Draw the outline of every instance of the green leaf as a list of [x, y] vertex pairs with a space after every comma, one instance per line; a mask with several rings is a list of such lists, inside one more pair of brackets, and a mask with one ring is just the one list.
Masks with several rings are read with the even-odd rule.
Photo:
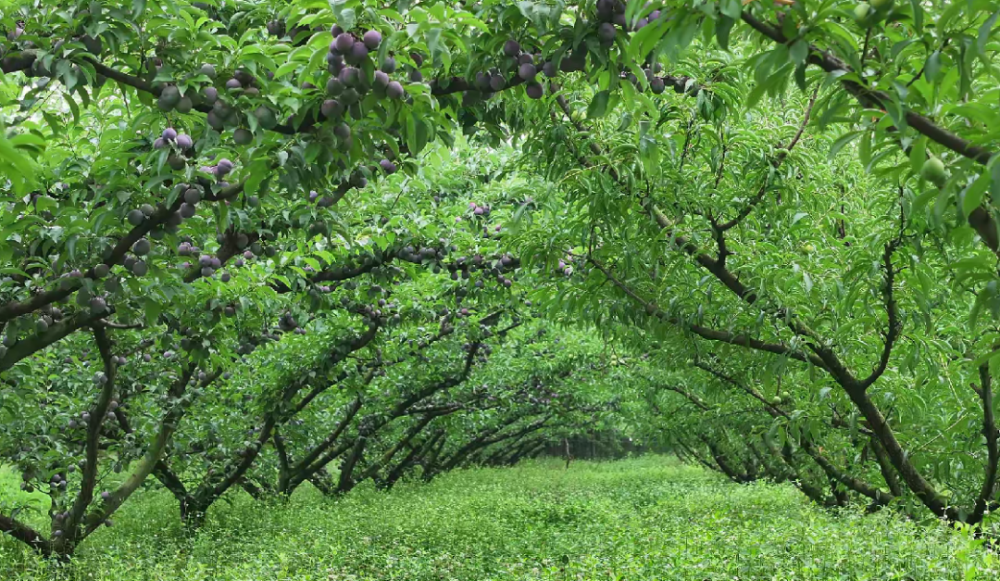
[[989, 188], [991, 182], [990, 171], [984, 170], [973, 183], [968, 186], [965, 190], [962, 205], [963, 213], [966, 218], [978, 207], [982, 204], [985, 194]]
[[979, 28], [977, 39], [977, 49], [978, 53], [985, 62], [988, 58], [986, 51], [986, 46], [988, 42], [991, 31], [997, 20], [998, 16], [1000, 16], [1000, 10], [992, 14]]
[[924, 13], [921, 0], [910, 0], [913, 17], [914, 29], [919, 36], [923, 31], [923, 21]]
[[609, 90], [602, 90], [595, 95], [588, 107], [587, 116], [592, 119], [600, 118], [606, 115], [608, 107], [608, 103], [610, 94]]
[[720, 17], [715, 27], [716, 33], [716, 38], [718, 43], [723, 50], [729, 50], [729, 45], [730, 33], [735, 23], [733, 18], [724, 15]]
[[912, 171], [919, 176], [926, 160], [926, 151], [927, 139], [925, 136], [921, 136], [915, 140], [911, 147], [909, 158]]
[[939, 77], [941, 66], [941, 55], [939, 50], [935, 50], [928, 58], [925, 65], [925, 76], [929, 82], [935, 82]]
[[259, 191], [260, 185], [268, 175], [270, 171], [268, 162], [264, 160], [259, 160], [252, 163], [248, 171], [249, 174], [244, 185], [244, 193], [247, 195], [256, 195]]
[[159, 317], [163, 309], [160, 303], [150, 298], [146, 298], [143, 303], [143, 306], [147, 324], [151, 326], [157, 325], [159, 321]]
[[302, 66], [300, 62], [294, 61], [289, 61], [282, 65], [275, 71], [274, 76], [275, 79], [279, 79], [297, 70]]
[[330, 7], [337, 23], [346, 31], [352, 30], [356, 24], [357, 17], [355, 9], [346, 7], [348, 0], [329, 0]]
[[871, 159], [871, 151], [872, 131], [867, 131], [862, 134], [858, 149], [859, 161], [866, 167], [870, 165]]
[[722, 0], [719, 5], [720, 13], [726, 17], [734, 21], [740, 19], [742, 14], [742, 6], [740, 0]]
[[853, 131], [845, 134], [836, 140], [832, 145], [828, 156], [830, 160], [834, 159], [840, 150], [849, 143], [860, 136], [862, 132], [860, 131]]
[[789, 51], [789, 54], [791, 61], [797, 64], [804, 64], [809, 54], [809, 43], [803, 39], [797, 39], [792, 45]]

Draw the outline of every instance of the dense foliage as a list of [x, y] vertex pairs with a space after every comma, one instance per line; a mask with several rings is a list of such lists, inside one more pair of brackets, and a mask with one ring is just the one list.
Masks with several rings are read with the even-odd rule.
[[161, 486], [174, 495], [184, 524], [197, 530], [216, 501], [240, 489], [261, 500], [290, 494], [305, 481], [333, 496], [368, 481], [387, 489], [407, 475], [428, 479], [461, 465], [514, 463], [568, 437], [600, 431], [669, 444], [684, 457], [739, 481], [788, 480], [819, 505], [841, 508], [855, 501], [987, 531], [998, 502], [999, 444], [991, 382], [1000, 362], [996, 140], [996, 2], [761, 0], [386, 2], [359, 0], [102, 2], [9, 0], [3, 4], [0, 220], [0, 460], [22, 474], [23, 488], [49, 496], [47, 526], [25, 524], [31, 506], [0, 496], [0, 530], [46, 555], [68, 556], [142, 489]]

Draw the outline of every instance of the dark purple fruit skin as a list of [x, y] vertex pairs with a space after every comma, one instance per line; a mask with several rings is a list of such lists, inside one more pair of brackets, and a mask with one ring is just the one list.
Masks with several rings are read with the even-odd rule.
[[520, 45], [515, 40], [511, 39], [504, 43], [503, 50], [504, 54], [509, 57], [516, 57], [520, 52]]
[[[326, 87], [326, 91], [329, 95], [334, 96], [338, 96], [343, 92], [344, 88], [344, 83], [337, 77], [331, 77], [327, 82]], [[341, 69], [342, 74], [343, 69]]]
[[338, 75], [338, 79], [347, 87], [357, 87], [360, 83], [361, 85], [362, 73], [358, 68], [352, 66], [348, 66], [343, 68]]
[[354, 38], [348, 33], [342, 33], [336, 37], [334, 47], [338, 51], [343, 54], [347, 53], [354, 46]]
[[250, 143], [253, 139], [253, 134], [248, 130], [242, 128], [238, 128], [234, 133], [234, 142], [238, 145], [246, 145]]
[[526, 92], [529, 97], [533, 99], [540, 99], [544, 93], [542, 85], [538, 83], [532, 82], [526, 86]]
[[399, 82], [395, 81], [391, 81], [386, 88], [386, 95], [391, 99], [401, 99], [404, 94], [404, 90], [402, 86]]
[[379, 162], [380, 167], [385, 171], [385, 173], [390, 175], [396, 172], [397, 168], [394, 163], [387, 159], [384, 159]]
[[474, 84], [478, 90], [483, 91], [489, 90], [489, 83], [490, 79], [489, 75], [481, 71], [476, 73], [475, 77]]
[[614, 15], [614, 4], [613, 0], [598, 0], [596, 6], [598, 19], [605, 21], [610, 21]]
[[374, 50], [378, 48], [382, 40], [382, 35], [378, 31], [374, 30], [369, 30], [364, 34], [363, 38], [363, 42], [366, 47], [371, 50]]
[[614, 25], [610, 23], [606, 22], [601, 24], [598, 28], [598, 35], [601, 40], [606, 41], [613, 41], [616, 35], [616, 30]]
[[334, 99], [330, 99], [323, 102], [321, 106], [321, 114], [327, 118], [336, 118], [341, 116], [344, 109], [342, 104], [338, 101]]
[[534, 64], [529, 63], [525, 63], [519, 66], [518, 74], [520, 78], [526, 81], [533, 81], [537, 73], [537, 69]]
[[492, 75], [489, 82], [490, 88], [494, 91], [500, 91], [504, 89], [506, 84], [505, 78], [500, 75]]
[[348, 54], [345, 55], [345, 60], [353, 64], [361, 64], [368, 58], [369, 50], [367, 46], [363, 43], [354, 43], [352, 46]]

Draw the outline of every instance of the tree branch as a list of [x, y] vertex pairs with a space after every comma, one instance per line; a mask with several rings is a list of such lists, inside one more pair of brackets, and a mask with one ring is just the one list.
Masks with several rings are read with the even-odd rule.
[[55, 541], [56, 549], [61, 552], [71, 552], [72, 548], [78, 540], [78, 525], [82, 520], [92, 500], [97, 478], [99, 446], [102, 425], [107, 416], [113, 396], [116, 376], [116, 365], [110, 341], [104, 328], [95, 325], [92, 330], [103, 365], [103, 375], [104, 381], [97, 401], [90, 411], [85, 448], [85, 464], [82, 471], [80, 489], [68, 516], [63, 523], [63, 536]]
[[746, 335], [730, 333], [684, 322], [677, 318], [669, 316], [653, 303], [643, 299], [634, 291], [619, 280], [606, 268], [594, 258], [588, 256], [588, 261], [601, 271], [616, 286], [643, 306], [647, 312], [665, 322], [689, 331], [706, 339], [730, 344], [781, 355], [817, 366], [822, 369], [827, 369], [824, 361], [816, 355], [801, 352], [781, 343], [769, 343], [754, 339]]
[[869, 376], [859, 382], [857, 388], [863, 390], [868, 389], [886, 370], [894, 345], [900, 334], [902, 324], [899, 319], [897, 305], [894, 295], [894, 281], [896, 272], [892, 263], [892, 257], [900, 241], [896, 239], [886, 244], [883, 256], [883, 267], [885, 274], [882, 291], [887, 317], [887, 329], [882, 353], [878, 364]]
[[51, 543], [40, 535], [39, 533], [29, 526], [11, 517], [0, 514], [0, 533], [4, 533], [17, 540], [27, 545], [43, 556], [47, 557], [52, 554], [52, 548]]
[[109, 307], [106, 311], [96, 313], [90, 310], [79, 312], [70, 319], [62, 321], [50, 327], [46, 332], [21, 340], [14, 344], [0, 360], [0, 372], [10, 369], [20, 361], [49, 346], [63, 339], [81, 328], [93, 325], [114, 311]]
[[968, 519], [973, 523], [980, 522], [990, 504], [995, 504], [998, 464], [1000, 460], [1000, 450], [998, 450], [998, 433], [994, 418], [990, 370], [988, 361], [979, 367], [980, 382], [979, 394], [983, 405], [983, 434], [986, 440], [987, 458], [983, 483], [972, 513]]
[[[776, 168], [780, 166], [787, 156], [800, 140], [808, 123], [817, 98], [819, 86], [814, 91], [806, 107], [802, 121], [797, 132], [789, 144], [780, 151], [773, 165]], [[718, 225], [717, 230], [724, 232], [729, 230], [741, 223], [753, 210], [762, 200], [766, 192], [769, 179], [765, 177], [764, 182], [759, 189], [757, 193], [746, 206], [740, 212], [736, 217], [729, 221]]]
[[[854, 72], [846, 63], [829, 52], [810, 45], [807, 62], [817, 66], [826, 72], [838, 74], [841, 86], [857, 100], [862, 106], [880, 109], [885, 112], [894, 102], [891, 96], [883, 91], [874, 90], [852, 79], [858, 76], [842, 74]], [[907, 124], [918, 132], [938, 144], [978, 163], [985, 166], [994, 154], [986, 148], [974, 144], [936, 124], [928, 118], [906, 108], [904, 115]], [[978, 232], [984, 244], [1000, 257], [1000, 239], [998, 235], [997, 224], [988, 206], [980, 205], [973, 210], [968, 217], [969, 224]], [[755, 30], [776, 43], [786, 44], [790, 42], [781, 29], [761, 21], [745, 10], [740, 17]]]

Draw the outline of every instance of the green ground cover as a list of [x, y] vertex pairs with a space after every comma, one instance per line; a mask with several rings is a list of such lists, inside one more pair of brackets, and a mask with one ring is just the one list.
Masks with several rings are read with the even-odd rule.
[[[304, 487], [285, 505], [257, 503], [241, 492], [214, 508], [206, 525], [193, 539], [184, 535], [172, 499], [165, 493], [146, 494], [123, 510], [111, 528], [105, 528], [81, 549], [72, 564], [65, 568], [43, 562], [14, 542], [0, 541], [0, 580], [76, 579], [99, 580], [351, 580], [650, 579], [996, 579], [1000, 564], [966, 535], [941, 528], [921, 526], [890, 515], [831, 514], [808, 504], [792, 486], [734, 485], [704, 471], [660, 456], [606, 463], [575, 463], [566, 471], [560, 461], [533, 461], [514, 468], [461, 470], [427, 484], [407, 483], [386, 494], [362, 487], [340, 500], [327, 500], [310, 487]], [[17, 494], [14, 474], [2, 472], [2, 493], [9, 502]]]

